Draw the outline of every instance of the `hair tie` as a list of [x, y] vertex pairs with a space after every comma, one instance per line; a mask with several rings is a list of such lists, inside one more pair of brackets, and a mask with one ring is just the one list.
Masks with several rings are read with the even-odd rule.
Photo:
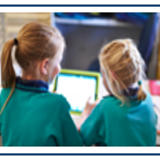
[[138, 81], [138, 84], [139, 86], [143, 84], [142, 83], [141, 81]]
[[14, 38], [14, 41], [15, 45], [18, 45], [18, 41], [17, 38]]

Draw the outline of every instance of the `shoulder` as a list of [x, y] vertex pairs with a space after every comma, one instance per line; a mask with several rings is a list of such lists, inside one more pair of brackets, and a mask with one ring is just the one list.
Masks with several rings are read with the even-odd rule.
[[8, 88], [2, 88], [1, 92], [0, 93], [2, 95], [4, 95], [10, 93], [11, 89], [10, 87]]
[[[146, 92], [146, 98], [143, 102], [142, 100], [142, 103], [139, 104], [142, 106], [144, 106], [147, 108], [153, 109], [153, 105], [154, 106], [151, 94], [148, 92]], [[148, 107], [146, 107], [147, 105]]]
[[147, 90], [146, 95], [146, 101], [151, 101], [152, 103], [152, 96], [151, 95]]
[[119, 102], [119, 100], [113, 96], [109, 96], [111, 95], [104, 97], [99, 104], [101, 107], [104, 106], [106, 107], [112, 105], [117, 104], [115, 103]]
[[8, 96], [9, 96], [11, 89], [12, 88], [3, 88], [0, 93], [0, 95], [1, 101], [5, 101]]
[[108, 95], [108, 96], [103, 97], [102, 102], [105, 103], [109, 103], [116, 100], [116, 99], [118, 99], [113, 96], [112, 95]]
[[108, 109], [113, 108], [111, 106], [115, 105], [116, 102], [117, 104], [117, 99], [113, 96], [105, 96], [107, 97], [103, 97], [103, 98], [100, 102], [95, 108], [95, 110], [103, 113], [103, 111]]
[[64, 110], [65, 107], [68, 111], [70, 108], [70, 106], [66, 98], [62, 95], [55, 93], [53, 93], [47, 92], [43, 97], [42, 101], [47, 103], [48, 105], [52, 105], [53, 106], [54, 104], [54, 108], [58, 107], [60, 110], [62, 106]]

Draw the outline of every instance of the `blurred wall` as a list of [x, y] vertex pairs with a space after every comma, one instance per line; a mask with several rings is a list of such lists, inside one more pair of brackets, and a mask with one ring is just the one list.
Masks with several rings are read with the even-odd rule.
[[62, 63], [62, 67], [65, 68], [87, 70], [89, 66], [92, 62], [94, 60], [97, 58], [101, 47], [112, 40], [120, 38], [129, 38], [133, 39], [136, 43], [138, 42], [141, 30], [141, 28], [136, 26], [128, 26], [130, 27], [124, 26], [126, 27], [120, 26], [111, 26], [113, 27], [107, 26], [88, 26], [84, 25], [66, 24], [59, 24], [57, 23], [56, 25], [61, 31], [65, 38], [67, 47], [64, 56]]

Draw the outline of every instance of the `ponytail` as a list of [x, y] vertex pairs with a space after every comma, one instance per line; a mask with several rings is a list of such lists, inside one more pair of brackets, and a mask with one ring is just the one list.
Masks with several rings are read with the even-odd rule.
[[144, 100], [145, 100], [146, 96], [146, 94], [143, 89], [142, 84], [142, 82], [140, 81], [138, 82], [139, 88], [137, 95], [137, 99], [141, 101]]
[[12, 62], [12, 54], [11, 56], [12, 49], [15, 43], [14, 39], [12, 40], [8, 40], [10, 41], [6, 42], [3, 48], [1, 59], [1, 78], [2, 86], [3, 88], [7, 88], [12, 87], [12, 89], [9, 95], [2, 108], [1, 107], [0, 115], [1, 115], [4, 109], [13, 93], [15, 86], [15, 79], [16, 77]]
[[131, 39], [117, 39], [108, 44], [102, 48], [99, 57], [101, 67], [105, 72], [108, 80], [107, 81], [108, 86], [111, 93], [115, 96], [122, 101], [122, 104], [128, 100], [124, 94], [123, 95], [123, 90], [126, 90], [136, 82], [138, 82], [139, 88], [137, 92], [137, 100], [141, 101], [145, 100], [147, 96], [144, 89], [143, 88], [140, 80], [142, 80], [146, 77], [144, 71], [145, 67], [145, 63], [141, 56], [141, 55]]
[[6, 42], [3, 48], [1, 59], [1, 78], [2, 86], [3, 88], [7, 88], [12, 86], [15, 80], [15, 72], [13, 68], [12, 59], [12, 54], [11, 56], [12, 49], [14, 45], [14, 40], [8, 40], [10, 41]]

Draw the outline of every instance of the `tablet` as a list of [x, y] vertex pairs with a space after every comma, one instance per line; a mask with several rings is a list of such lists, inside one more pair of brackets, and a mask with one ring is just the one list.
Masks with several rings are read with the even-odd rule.
[[66, 98], [69, 103], [71, 107], [70, 111], [72, 112], [70, 113], [75, 113], [79, 114], [84, 110], [86, 103], [90, 96], [90, 101], [93, 102], [97, 99], [98, 99], [99, 83], [100, 77], [100, 73], [98, 72], [93, 72], [76, 70], [62, 69], [58, 76], [56, 78], [54, 84], [54, 91], [56, 91], [56, 93], [61, 94]]

